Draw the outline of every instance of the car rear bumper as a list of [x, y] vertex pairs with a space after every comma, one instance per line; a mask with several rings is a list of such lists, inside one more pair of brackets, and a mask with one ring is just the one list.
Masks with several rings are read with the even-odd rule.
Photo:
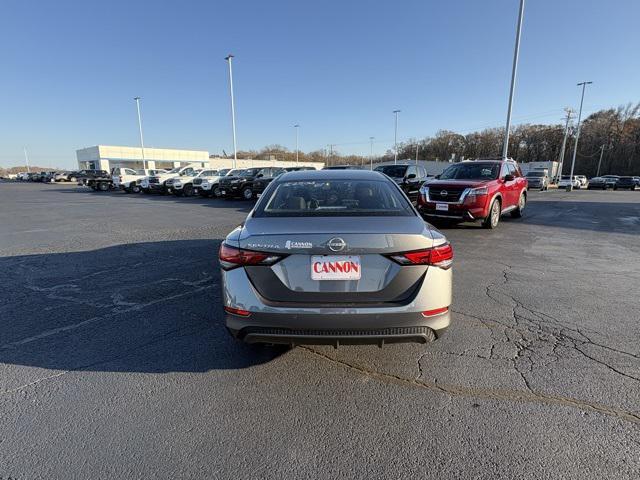
[[[451, 286], [451, 271], [430, 266], [418, 293], [412, 301], [406, 305], [370, 306], [350, 303], [344, 306], [318, 307], [306, 307], [304, 303], [290, 308], [270, 305], [263, 301], [251, 283], [243, 268], [222, 272], [223, 302], [225, 306], [249, 311], [246, 317], [225, 312], [225, 324], [234, 337], [249, 343], [322, 344], [358, 343], [427, 342], [439, 337], [450, 324]], [[422, 313], [445, 307], [446, 311], [427, 316]]]

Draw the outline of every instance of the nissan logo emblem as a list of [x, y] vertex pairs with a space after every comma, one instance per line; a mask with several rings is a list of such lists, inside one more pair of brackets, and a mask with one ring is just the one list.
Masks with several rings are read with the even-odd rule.
[[440, 193], [440, 194], [442, 197], [446, 197], [448, 194], [449, 193], [445, 190], [442, 190]]
[[327, 243], [327, 245], [331, 251], [338, 252], [344, 250], [346, 246], [346, 242], [341, 238], [337, 237], [330, 239]]

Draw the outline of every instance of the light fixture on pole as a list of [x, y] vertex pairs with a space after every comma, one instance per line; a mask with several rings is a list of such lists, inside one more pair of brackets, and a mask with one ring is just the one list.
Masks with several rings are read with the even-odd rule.
[[503, 159], [508, 158], [508, 146], [510, 131], [512, 109], [516, 78], [517, 69], [519, 54], [521, 34], [525, 0], [520, 0], [520, 4], [517, 29], [513, 60], [511, 80], [506, 123], [502, 156]]
[[300, 125], [299, 124], [295, 124], [294, 126], [296, 134], [296, 164], [300, 163], [299, 162], [299, 129]]
[[562, 174], [563, 165], [568, 134], [569, 121], [573, 112], [570, 107], [565, 108], [566, 115], [566, 119], [564, 135], [562, 144], [561, 148], [558, 171], [552, 176], [554, 181], [559, 181]]
[[141, 149], [141, 153], [143, 165], [143, 169], [147, 168], [145, 156], [143, 136], [142, 125], [141, 117], [140, 104], [141, 97], [137, 96], [133, 98], [136, 102], [139, 128], [139, 132]]
[[371, 136], [370, 138], [369, 136], [370, 142], [370, 170], [373, 170], [373, 152], [374, 138], [376, 137]]
[[397, 164], [398, 157], [397, 138], [398, 115], [401, 111], [402, 110], [400, 110], [394, 110], [393, 112], [395, 116], [394, 127], [394, 164]]
[[233, 167], [235, 170], [237, 163], [237, 154], [236, 131], [235, 116], [234, 93], [233, 85], [232, 62], [232, 58], [234, 58], [233, 54], [229, 54], [225, 59], [228, 63], [229, 69], [229, 79], [230, 95], [231, 105], [232, 127], [233, 140], [234, 154]]
[[581, 117], [586, 86], [594, 82], [589, 81], [585, 81], [577, 84], [577, 86], [582, 86], [582, 90], [581, 99], [578, 118], [577, 121], [577, 128], [573, 154], [570, 175], [570, 184], [568, 190], [571, 191], [573, 190], [573, 178], [576, 158], [579, 138], [581, 129]]

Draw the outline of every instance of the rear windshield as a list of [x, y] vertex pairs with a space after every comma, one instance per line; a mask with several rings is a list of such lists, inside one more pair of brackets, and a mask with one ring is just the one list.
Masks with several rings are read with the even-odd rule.
[[447, 180], [455, 180], [459, 179], [466, 180], [488, 180], [497, 178], [500, 170], [500, 163], [469, 163], [462, 163], [450, 166], [440, 175], [440, 179]]
[[252, 177], [256, 175], [262, 169], [253, 168], [249, 168], [251, 169], [247, 169], [240, 173], [238, 176], [243, 177]]
[[386, 166], [380, 166], [375, 168], [375, 170], [385, 174], [390, 177], [395, 178], [403, 178], [407, 169], [407, 166], [388, 165]]
[[342, 179], [340, 180], [302, 180], [278, 182], [268, 192], [268, 198], [262, 198], [256, 208], [253, 216], [260, 217], [312, 217], [335, 216], [411, 216], [415, 215], [411, 206], [401, 192], [389, 180], [356, 180]]

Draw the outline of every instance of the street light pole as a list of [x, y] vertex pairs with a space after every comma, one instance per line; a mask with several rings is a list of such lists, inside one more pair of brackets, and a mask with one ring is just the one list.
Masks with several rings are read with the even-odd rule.
[[586, 85], [594, 83], [590, 81], [586, 81], [577, 84], [577, 86], [582, 86], [582, 90], [581, 99], [578, 118], [577, 121], [577, 129], [572, 160], [570, 175], [570, 182], [569, 191], [573, 191], [573, 178], [576, 158], [579, 138], [581, 129], [581, 117], [586, 86]]
[[502, 158], [504, 159], [508, 158], [508, 146], [510, 131], [511, 120], [513, 100], [514, 95], [517, 69], [519, 54], [521, 34], [525, 0], [520, 0], [520, 4], [517, 29], [512, 68], [511, 82], [508, 105], [507, 118], [506, 122]]
[[573, 112], [570, 107], [565, 108], [566, 114], [566, 119], [564, 135], [560, 153], [559, 168], [554, 177], [554, 181], [558, 182], [562, 174], [563, 165], [567, 140], [568, 136], [568, 128], [570, 119]]
[[143, 170], [147, 168], [145, 156], [143, 136], [141, 116], [140, 105], [140, 101], [141, 97], [138, 96], [133, 98], [136, 102], [139, 128], [139, 132], [141, 148], [142, 157], [143, 165]]
[[395, 152], [394, 159], [394, 164], [397, 164], [398, 157], [397, 138], [398, 115], [401, 111], [402, 110], [394, 110], [393, 112], [395, 116], [394, 129], [394, 148]]
[[299, 162], [299, 129], [300, 125], [299, 124], [295, 124], [294, 126], [296, 134], [296, 164], [300, 163]]
[[370, 170], [373, 170], [373, 152], [374, 138], [376, 137], [371, 136], [370, 138], [369, 136], [370, 142]]
[[28, 156], [26, 146], [23, 147], [24, 152], [26, 165], [27, 171], [27, 173], [30, 173], [30, 169]]
[[418, 157], [419, 147], [419, 143], [416, 143], [416, 158], [415, 163], [417, 167], [418, 164]]
[[237, 153], [236, 132], [235, 115], [234, 92], [233, 85], [232, 62], [232, 58], [234, 58], [233, 54], [229, 54], [225, 59], [228, 63], [229, 67], [229, 77], [230, 95], [231, 105], [232, 127], [234, 154], [233, 168], [236, 169], [237, 159]]
[[600, 172], [601, 164], [603, 157], [604, 150], [605, 144], [601, 145], [601, 153], [599, 159], [597, 170], [596, 177], [598, 177]]

